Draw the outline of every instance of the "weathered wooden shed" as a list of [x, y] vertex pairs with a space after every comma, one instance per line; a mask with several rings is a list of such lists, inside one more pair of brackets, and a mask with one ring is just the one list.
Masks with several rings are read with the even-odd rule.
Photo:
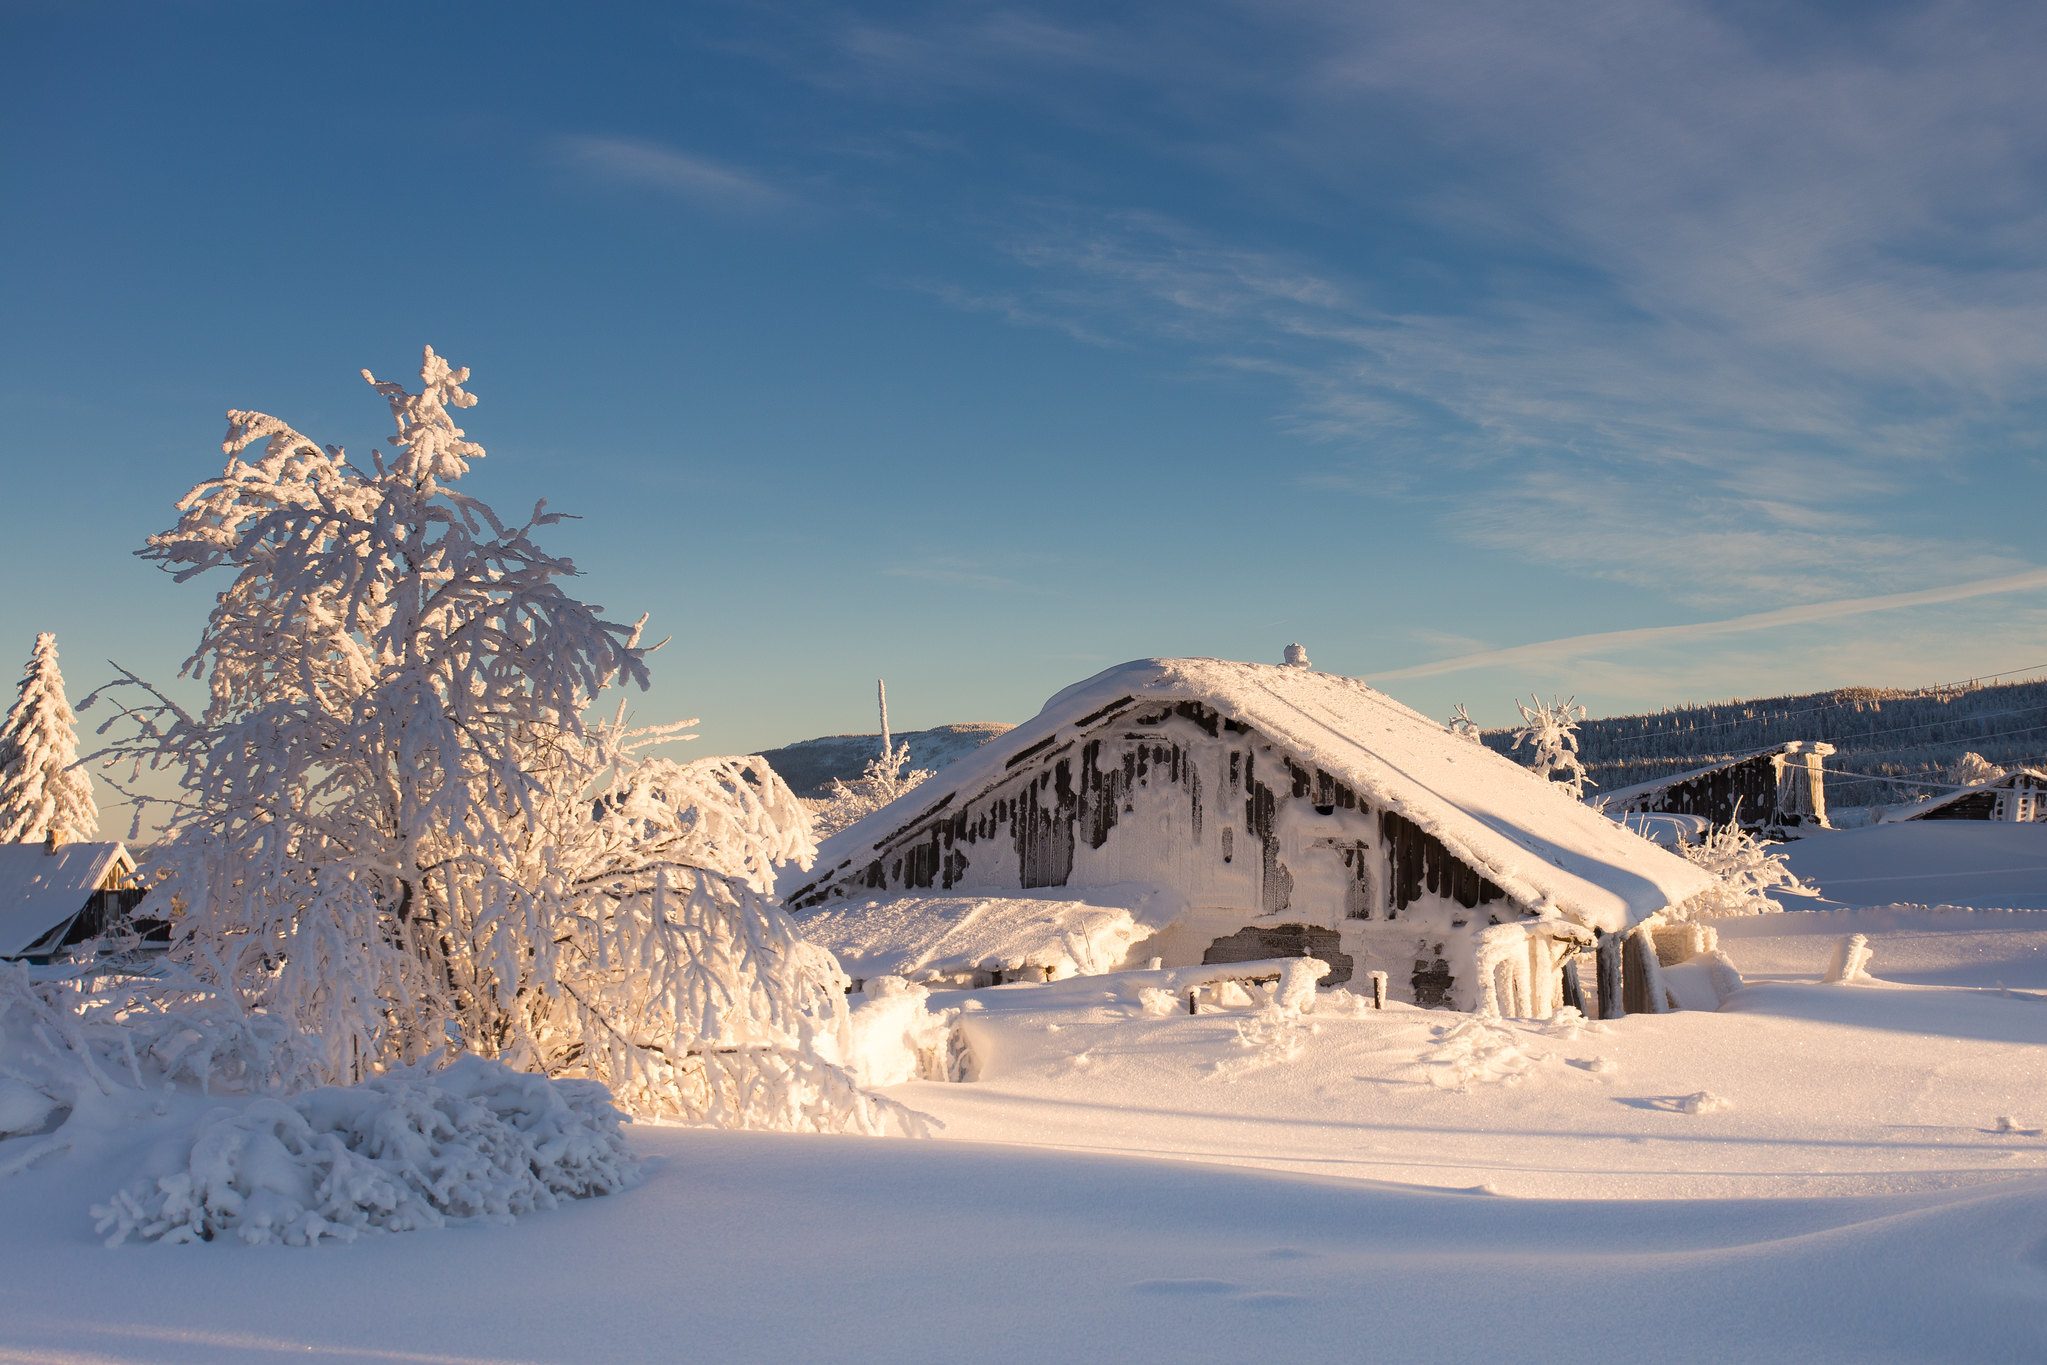
[[1893, 810], [1884, 816], [1883, 823], [1923, 820], [1968, 820], [2026, 822], [2047, 821], [2047, 771], [2021, 767], [1998, 778], [1957, 791], [1942, 794]]
[[1614, 817], [1650, 812], [1699, 816], [1718, 828], [1738, 821], [1745, 828], [1794, 837], [1800, 829], [1829, 829], [1823, 780], [1822, 760], [1835, 752], [1834, 746], [1823, 742], [1791, 741], [1597, 796], [1594, 803]]
[[1169, 967], [1311, 954], [1334, 966], [1327, 985], [1386, 970], [1399, 998], [1472, 1009], [1488, 998], [1501, 963], [1519, 953], [1531, 963], [1540, 998], [1560, 964], [1596, 931], [1619, 932], [1706, 889], [1707, 874], [1572, 799], [1563, 789], [1355, 680], [1308, 669], [1199, 659], [1149, 659], [1114, 667], [1053, 697], [1039, 716], [948, 767], [905, 797], [827, 841], [809, 875], [785, 895], [799, 919], [828, 906], [843, 924], [849, 903], [909, 896], [1144, 886], [1166, 892], [1175, 910], [1128, 950], [1130, 964], [1158, 956]]

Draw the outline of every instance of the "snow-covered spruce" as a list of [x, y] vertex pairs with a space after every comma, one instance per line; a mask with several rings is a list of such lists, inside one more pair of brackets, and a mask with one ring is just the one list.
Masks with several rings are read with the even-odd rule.
[[503, 1221], [571, 1199], [613, 1193], [636, 1181], [639, 1165], [619, 1132], [621, 1117], [602, 1087], [588, 1081], [550, 1080], [467, 1055], [441, 1070], [404, 1067], [357, 1086], [320, 1088], [288, 1099], [260, 1098], [239, 1109], [215, 1111], [198, 1123], [174, 1170], [142, 1178], [91, 1211], [110, 1246], [129, 1239], [189, 1242], [230, 1234], [246, 1242], [309, 1245], [327, 1236], [348, 1241], [363, 1233], [415, 1230], [474, 1220]]
[[53, 833], [61, 840], [92, 840], [98, 833], [98, 813], [87, 774], [76, 766], [76, 719], [66, 697], [54, 635], [46, 632], [37, 635], [34, 650], [18, 688], [18, 697], [0, 727], [0, 842], [41, 841]]
[[648, 683], [639, 625], [618, 624], [562, 590], [575, 565], [542, 550], [534, 534], [560, 519], [541, 506], [517, 525], [452, 486], [482, 454], [449, 415], [474, 403], [460, 371], [427, 349], [418, 393], [369, 378], [396, 418], [395, 455], [362, 467], [264, 413], [230, 412], [225, 471], [181, 500], [178, 521], [141, 552], [184, 580], [218, 568], [232, 575], [185, 670], [209, 684], [209, 704], [195, 715], [130, 673], [114, 686], [130, 697], [109, 755], [177, 778], [151, 895], [135, 913], [175, 919], [171, 963], [240, 1016], [274, 1020], [302, 1044], [282, 1089], [348, 1082], [457, 1046], [531, 1072], [601, 1081], [635, 1112], [697, 1122], [866, 1131], [916, 1125], [907, 1111], [861, 1092], [838, 1066], [846, 1040], [845, 978], [829, 955], [804, 943], [765, 892], [775, 862], [812, 856], [802, 807], [763, 764], [669, 764], [640, 756], [646, 745], [683, 738], [688, 722], [637, 730], [582, 719], [606, 688]]
[[814, 813], [813, 825], [820, 838], [828, 838], [891, 803], [932, 776], [932, 770], [908, 768], [910, 754], [908, 743], [889, 748], [867, 764], [861, 777], [850, 784], [834, 779], [830, 785], [825, 805]]

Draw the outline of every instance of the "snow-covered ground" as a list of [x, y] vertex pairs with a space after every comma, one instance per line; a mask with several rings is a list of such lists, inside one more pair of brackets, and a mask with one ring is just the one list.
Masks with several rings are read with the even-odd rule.
[[[960, 1007], [980, 1077], [971, 1083], [908, 1082], [887, 1092], [947, 1123], [935, 1141], [795, 1137], [636, 1127], [630, 1140], [650, 1161], [640, 1187], [491, 1226], [456, 1227], [319, 1247], [101, 1246], [85, 1209], [124, 1184], [195, 1099], [182, 1099], [0, 1181], [0, 1361], [120, 1362], [302, 1359], [435, 1362], [723, 1359], [1330, 1360], [2030, 1360], [2047, 1354], [2047, 912], [1892, 907], [1721, 920], [1722, 944], [1749, 982], [1724, 1010], [1590, 1023], [1508, 1024], [1421, 1010], [1358, 1011], [1332, 996], [1296, 1025], [1249, 1007], [1190, 1016], [1086, 979], [933, 996], [933, 1005]], [[1899, 865], [1911, 852], [1846, 833], [1796, 847], [1809, 876], [1823, 854], [1861, 871]], [[1819, 985], [1826, 954], [1851, 931], [1870, 936], [1874, 982]], [[2007, 893], [2024, 889], [2016, 853], [2003, 864]], [[0, 1169], [30, 1140], [0, 1140]]]

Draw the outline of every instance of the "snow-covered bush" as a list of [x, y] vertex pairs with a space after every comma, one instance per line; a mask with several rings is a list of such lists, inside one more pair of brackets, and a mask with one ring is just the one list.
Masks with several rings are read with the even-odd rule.
[[1516, 703], [1524, 725], [1515, 733], [1512, 748], [1518, 750], [1525, 741], [1532, 750], [1528, 765], [1537, 776], [1558, 782], [1567, 787], [1573, 797], [1581, 797], [1590, 780], [1578, 753], [1577, 724], [1587, 716], [1586, 708], [1575, 703], [1575, 698], [1545, 704], [1535, 695], [1531, 695], [1532, 706]]
[[867, 764], [861, 777], [850, 784], [834, 779], [827, 789], [826, 804], [812, 815], [814, 826], [820, 837], [830, 837], [894, 801], [932, 776], [932, 770], [908, 768], [910, 752], [907, 743], [893, 746]]
[[87, 773], [76, 765], [76, 719], [65, 695], [54, 634], [40, 633], [14, 702], [0, 728], [0, 842], [41, 841], [53, 832], [62, 840], [92, 840], [98, 833], [98, 812]]
[[1948, 782], [1958, 787], [1968, 787], [1995, 780], [2006, 775], [2007, 770], [1989, 762], [1978, 753], [1966, 752], [1948, 768], [1945, 775]]
[[1663, 914], [1672, 923], [1688, 920], [1782, 912], [1783, 906], [1770, 893], [1815, 897], [1819, 890], [1798, 880], [1784, 855], [1770, 852], [1768, 846], [1736, 823], [1710, 831], [1700, 843], [1681, 842], [1676, 850], [1690, 862], [1714, 875], [1713, 887]]
[[930, 1011], [928, 989], [894, 975], [866, 980], [861, 1003], [852, 1010], [849, 1068], [863, 1085], [888, 1086], [914, 1079], [958, 1080], [965, 1060], [953, 1034], [957, 1010]]
[[1468, 714], [1465, 704], [1459, 703], [1446, 723], [1446, 727], [1451, 734], [1474, 743], [1483, 743], [1481, 727]]
[[776, 860], [811, 856], [802, 808], [764, 765], [741, 759], [678, 766], [639, 755], [694, 722], [640, 729], [582, 719], [605, 689], [648, 682], [639, 626], [611, 621], [562, 590], [575, 565], [540, 549], [534, 533], [560, 519], [542, 505], [517, 525], [452, 486], [483, 453], [449, 416], [476, 401], [461, 387], [469, 375], [426, 350], [417, 394], [366, 375], [396, 417], [395, 456], [362, 467], [264, 413], [230, 412], [225, 471], [181, 500], [179, 521], [140, 552], [185, 580], [217, 568], [232, 574], [184, 671], [209, 685], [209, 703], [195, 714], [125, 671], [113, 696], [140, 696], [108, 754], [140, 769], [168, 769], [177, 779], [152, 893], [136, 913], [172, 919], [171, 963], [240, 1018], [272, 1020], [299, 1048], [287, 1085], [348, 1083], [458, 1047], [526, 1070], [603, 1082], [633, 1111], [691, 1121], [876, 1132], [899, 1111], [863, 1095], [832, 1061], [844, 1053], [845, 979], [830, 955], [805, 943], [766, 892]]
[[612, 1193], [636, 1181], [639, 1165], [619, 1133], [621, 1117], [600, 1085], [574, 1081], [549, 1081], [473, 1055], [437, 1070], [424, 1066], [398, 1068], [358, 1086], [320, 1088], [288, 1099], [262, 1099], [203, 1118], [170, 1171], [144, 1177], [91, 1211], [111, 1246], [129, 1238], [188, 1243], [230, 1233], [246, 1242], [309, 1245], [326, 1236], [348, 1241], [365, 1232], [407, 1231], [467, 1221], [504, 1220], [569, 1199]]

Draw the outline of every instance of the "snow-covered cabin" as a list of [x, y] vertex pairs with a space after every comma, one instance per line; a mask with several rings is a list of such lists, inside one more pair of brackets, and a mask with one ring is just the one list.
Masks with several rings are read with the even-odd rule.
[[[1565, 790], [1355, 680], [1310, 669], [1198, 659], [1144, 659], [1113, 668], [1053, 696], [1039, 716], [956, 762], [899, 800], [825, 842], [810, 875], [785, 898], [812, 939], [872, 960], [931, 961], [943, 935], [964, 943], [1037, 892], [1041, 920], [1068, 960], [1182, 966], [1312, 954], [1333, 965], [1327, 985], [1386, 970], [1398, 998], [1472, 1008], [1485, 996], [1502, 935], [1481, 941], [1496, 926], [1523, 925], [1542, 978], [1596, 931], [1619, 932], [1706, 889], [1708, 875], [1571, 798]], [[1121, 944], [1076, 944], [1071, 935], [1091, 921], [1116, 928]]]
[[2047, 770], [2021, 767], [1998, 778], [1892, 810], [1884, 816], [1883, 823], [1923, 820], [1968, 820], [2030, 822], [2047, 821]]
[[0, 959], [47, 961], [66, 947], [91, 937], [140, 897], [130, 889], [136, 866], [121, 842], [24, 842], [0, 844]]
[[1808, 741], [1790, 741], [1654, 780], [1595, 796], [1595, 804], [1614, 817], [1651, 812], [1700, 816], [1717, 828], [1737, 821], [1745, 828], [1794, 836], [1799, 828], [1829, 829], [1823, 780], [1822, 760], [1836, 751], [1830, 743]]

